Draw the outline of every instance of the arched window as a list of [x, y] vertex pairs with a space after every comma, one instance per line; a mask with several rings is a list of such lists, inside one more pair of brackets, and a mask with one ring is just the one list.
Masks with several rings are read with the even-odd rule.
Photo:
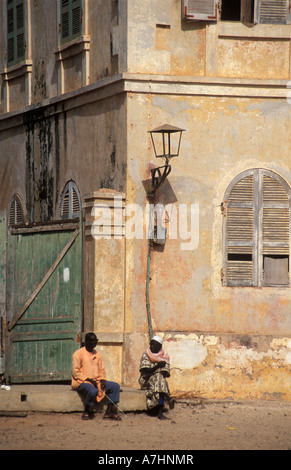
[[15, 194], [11, 200], [9, 205], [8, 216], [8, 224], [9, 226], [16, 225], [20, 225], [25, 223], [24, 216], [23, 204], [19, 195]]
[[81, 201], [79, 191], [76, 184], [72, 181], [69, 181], [66, 185], [63, 192], [61, 200], [61, 219], [69, 219], [78, 218], [80, 214], [81, 206]]
[[289, 185], [278, 175], [271, 171], [263, 169], [251, 169], [240, 174], [233, 180], [226, 191], [224, 203], [224, 250], [225, 284], [229, 286], [263, 286], [286, 287], [290, 285], [289, 267], [290, 255], [290, 225], [291, 191]]

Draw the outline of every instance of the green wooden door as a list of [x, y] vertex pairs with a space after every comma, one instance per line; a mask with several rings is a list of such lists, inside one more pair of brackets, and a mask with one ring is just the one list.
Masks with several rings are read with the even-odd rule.
[[82, 311], [82, 237], [80, 228], [78, 224], [67, 225], [64, 231], [63, 225], [43, 226], [37, 231], [30, 229], [16, 229], [8, 235], [7, 278], [7, 310], [8, 350], [6, 356], [6, 374], [12, 383], [27, 382], [25, 383], [71, 380], [71, 361], [73, 352], [80, 346], [79, 341], [81, 331]]

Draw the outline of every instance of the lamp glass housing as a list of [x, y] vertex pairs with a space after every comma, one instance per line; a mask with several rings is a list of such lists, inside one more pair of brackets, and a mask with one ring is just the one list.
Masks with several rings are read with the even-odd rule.
[[168, 124], [163, 125], [150, 131], [149, 132], [151, 137], [156, 158], [164, 158], [167, 165], [171, 158], [179, 156], [182, 133], [185, 130]]

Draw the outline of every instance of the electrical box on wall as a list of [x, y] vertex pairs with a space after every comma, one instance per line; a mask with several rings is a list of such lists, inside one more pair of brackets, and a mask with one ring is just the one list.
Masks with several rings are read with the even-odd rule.
[[183, 0], [183, 6], [184, 18], [190, 21], [194, 20], [205, 21], [217, 21], [218, 0]]

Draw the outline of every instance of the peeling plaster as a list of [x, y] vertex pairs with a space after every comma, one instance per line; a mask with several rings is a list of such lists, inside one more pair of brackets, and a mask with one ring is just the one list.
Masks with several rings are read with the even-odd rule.
[[[256, 389], [263, 393], [267, 394], [271, 383], [276, 390], [278, 380], [277, 375], [279, 370], [287, 376], [290, 372], [291, 356], [291, 342], [289, 338], [256, 337], [245, 335], [213, 335], [177, 333], [159, 333], [164, 339], [164, 348], [171, 358], [171, 376], [169, 380], [172, 393], [181, 394], [180, 387], [183, 381], [185, 396], [199, 394], [216, 397], [226, 396], [247, 397], [249, 393], [248, 384], [252, 383]], [[241, 380], [241, 373], [246, 378], [243, 387], [235, 392], [237, 381]], [[282, 396], [288, 396], [287, 392], [281, 391]], [[195, 384], [193, 387], [193, 379]]]

